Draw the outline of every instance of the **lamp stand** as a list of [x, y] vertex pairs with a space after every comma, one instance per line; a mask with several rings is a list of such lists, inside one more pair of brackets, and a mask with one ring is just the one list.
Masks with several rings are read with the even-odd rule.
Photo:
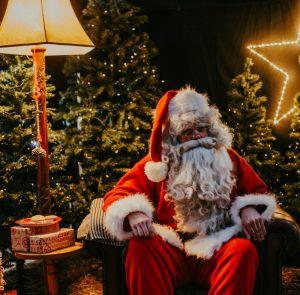
[[34, 86], [33, 97], [36, 101], [37, 131], [37, 146], [35, 155], [37, 156], [38, 172], [38, 205], [39, 213], [43, 215], [51, 214], [51, 201], [49, 179], [49, 169], [48, 146], [47, 118], [46, 101], [46, 85], [45, 62], [45, 53], [46, 49], [42, 48], [33, 48], [31, 50], [33, 54], [34, 72]]

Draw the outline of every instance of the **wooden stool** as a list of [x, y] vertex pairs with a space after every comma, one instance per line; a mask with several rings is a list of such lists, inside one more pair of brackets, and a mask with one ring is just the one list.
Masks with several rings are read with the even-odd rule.
[[63, 259], [74, 255], [80, 252], [83, 247], [83, 243], [76, 242], [74, 246], [69, 247], [61, 249], [51, 252], [43, 254], [39, 254], [23, 252], [14, 252], [14, 256], [16, 257], [17, 261], [17, 285], [18, 295], [24, 295], [23, 278], [23, 272], [24, 262], [26, 259], [31, 260], [43, 260], [44, 272], [45, 281], [46, 287], [46, 294], [53, 295], [59, 295], [56, 275], [55, 264], [55, 260]]

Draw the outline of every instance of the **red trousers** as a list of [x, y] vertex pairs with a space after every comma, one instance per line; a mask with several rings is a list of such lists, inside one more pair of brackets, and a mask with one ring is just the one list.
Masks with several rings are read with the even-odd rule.
[[125, 265], [126, 273], [126, 281], [130, 295], [174, 295], [174, 289], [193, 283], [205, 289], [209, 290], [209, 295], [251, 295], [253, 291], [256, 272], [259, 261], [258, 255], [255, 247], [250, 240], [242, 238], [233, 238], [226, 243], [208, 260], [198, 259], [194, 256], [187, 256], [184, 251], [165, 242], [158, 236], [150, 238], [135, 237], [130, 240], [128, 245]]

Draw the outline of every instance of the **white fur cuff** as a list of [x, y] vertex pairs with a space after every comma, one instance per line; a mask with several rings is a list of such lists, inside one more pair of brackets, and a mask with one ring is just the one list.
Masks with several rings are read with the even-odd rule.
[[145, 194], [140, 193], [138, 194], [134, 194], [120, 199], [112, 203], [107, 209], [104, 216], [104, 225], [106, 230], [110, 234], [115, 238], [119, 240], [126, 240], [132, 237], [132, 232], [126, 232], [123, 228], [124, 224], [124, 220], [128, 214], [139, 211], [145, 213], [149, 218], [153, 218], [154, 207]]
[[230, 210], [231, 216], [235, 224], [239, 225], [243, 225], [240, 216], [240, 210], [245, 207], [249, 205], [264, 205], [267, 207], [261, 215], [266, 220], [270, 220], [275, 210], [276, 205], [276, 201], [274, 196], [269, 194], [247, 194], [249, 195], [241, 196], [237, 197], [233, 203], [232, 202], [232, 206]]

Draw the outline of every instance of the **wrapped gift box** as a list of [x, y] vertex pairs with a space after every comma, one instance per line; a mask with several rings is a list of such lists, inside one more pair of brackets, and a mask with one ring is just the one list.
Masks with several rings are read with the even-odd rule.
[[15, 226], [10, 228], [11, 236], [11, 241], [12, 249], [13, 251], [28, 252], [29, 250], [29, 236], [31, 233], [31, 228], [28, 228], [19, 226]]
[[57, 232], [39, 235], [32, 235], [29, 237], [30, 251], [32, 253], [37, 253], [41, 254], [43, 253], [47, 253], [63, 248], [67, 247], [72, 246], [75, 244], [74, 232], [74, 229], [62, 228]]
[[37, 235], [51, 233], [59, 231], [59, 223], [54, 223], [56, 224], [52, 224], [45, 226], [38, 226], [30, 227], [32, 232], [32, 235]]

